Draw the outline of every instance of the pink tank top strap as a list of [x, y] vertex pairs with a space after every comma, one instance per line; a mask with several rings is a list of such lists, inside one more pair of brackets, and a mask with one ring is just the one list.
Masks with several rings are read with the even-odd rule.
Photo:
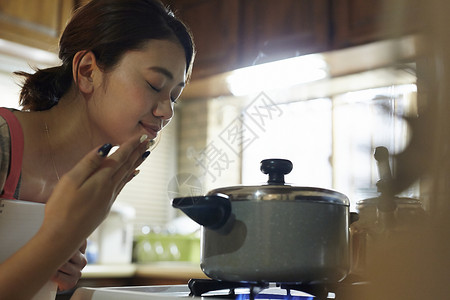
[[18, 120], [13, 113], [9, 110], [5, 108], [0, 108], [0, 115], [5, 119], [8, 124], [9, 129], [10, 133], [11, 154], [10, 167], [9, 173], [4, 186], [4, 190], [1, 197], [7, 199], [15, 199], [14, 195], [21, 175], [24, 144], [23, 130]]

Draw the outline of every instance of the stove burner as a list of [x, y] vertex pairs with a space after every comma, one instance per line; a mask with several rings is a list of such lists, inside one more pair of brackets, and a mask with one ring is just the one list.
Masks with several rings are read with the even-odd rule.
[[282, 283], [278, 285], [280, 286], [280, 288], [287, 290], [288, 294], [290, 294], [290, 290], [295, 290], [307, 293], [315, 296], [316, 299], [327, 299], [329, 290], [327, 289], [325, 285], [317, 284], [286, 284]]
[[221, 281], [209, 279], [192, 279], [188, 281], [188, 286], [191, 292], [190, 296], [201, 296], [208, 292], [226, 289], [230, 290], [228, 296], [235, 296], [235, 289], [240, 288], [250, 288], [250, 295], [257, 295], [261, 291], [269, 287], [269, 283], [262, 283], [240, 282], [235, 282]]
[[[319, 284], [305, 284], [277, 283], [276, 286], [286, 291], [286, 295], [278, 294], [259, 294], [264, 290], [269, 288], [269, 283], [265, 282], [232, 282], [209, 279], [192, 279], [188, 281], [188, 286], [191, 292], [189, 296], [209, 296], [204, 294], [215, 291], [224, 290], [229, 290], [228, 295], [210, 295], [216, 298], [220, 297], [239, 300], [272, 299], [299, 300], [313, 299], [316, 300], [326, 300], [328, 296], [329, 291], [325, 285]], [[296, 296], [291, 294], [291, 290], [294, 290], [312, 295], [314, 297], [300, 296]], [[249, 288], [249, 293], [236, 295], [235, 290], [239, 288]]]

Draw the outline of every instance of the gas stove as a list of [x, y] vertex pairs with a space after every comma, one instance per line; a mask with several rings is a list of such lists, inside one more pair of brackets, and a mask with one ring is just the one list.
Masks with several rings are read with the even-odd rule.
[[[126, 299], [139, 300], [143, 299], [160, 300], [180, 300], [177, 298], [189, 298], [207, 300], [231, 299], [240, 300], [277, 300], [281, 299], [290, 300], [314, 300], [343, 299], [332, 288], [337, 286], [326, 286], [322, 284], [269, 283], [249, 282], [231, 282], [219, 281], [208, 279], [192, 279], [185, 285], [134, 286], [120, 287], [90, 288], [78, 288], [70, 300], [120, 300]], [[339, 284], [339, 292], [344, 286], [347, 288], [351, 285], [345, 284], [346, 285]]]
[[238, 300], [263, 299], [269, 300], [276, 299], [305, 300], [314, 300], [313, 296], [304, 292], [296, 291], [286, 291], [277, 286], [271, 285], [254, 295], [255, 290], [251, 291], [248, 287], [236, 287], [231, 290], [220, 290], [207, 292], [200, 296], [196, 296], [192, 294], [188, 286], [184, 285], [165, 285], [160, 286], [138, 286], [120, 287], [98, 288], [79, 288], [72, 297], [71, 300], [104, 300], [102, 299], [117, 300], [129, 299], [138, 300], [144, 299], [161, 300], [165, 300], [183, 298], [193, 298], [212, 300], [234, 299]]
[[321, 284], [308, 284], [278, 283], [272, 284], [264, 282], [230, 282], [205, 279], [191, 279], [188, 283], [191, 296], [198, 297], [216, 297], [219, 291], [225, 293], [221, 298], [226, 298], [239, 300], [250, 299], [248, 300], [261, 299], [280, 299], [304, 300], [316, 298], [317, 300], [322, 299], [328, 299], [328, 290], [326, 286]]

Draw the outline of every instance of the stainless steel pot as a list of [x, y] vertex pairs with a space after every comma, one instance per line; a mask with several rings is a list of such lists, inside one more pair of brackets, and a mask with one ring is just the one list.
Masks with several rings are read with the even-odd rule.
[[208, 277], [218, 280], [256, 282], [337, 282], [345, 278], [349, 270], [349, 200], [345, 195], [331, 190], [309, 187], [295, 187], [285, 184], [283, 176], [292, 170], [292, 162], [276, 158], [261, 161], [261, 171], [269, 176], [268, 184], [260, 186], [237, 186], [212, 190], [206, 196], [179, 198], [173, 200], [172, 205], [182, 211], [202, 226], [201, 268]]
[[356, 203], [356, 209], [359, 214], [359, 220], [350, 226], [351, 264], [351, 274], [365, 277], [368, 266], [375, 260], [376, 249], [389, 243], [389, 239], [399, 233], [405, 234], [410, 233], [417, 232], [417, 229], [421, 228], [426, 217], [425, 211], [420, 200], [411, 198], [399, 197], [393, 194], [393, 178], [389, 162], [389, 152], [386, 147], [380, 146], [375, 148], [374, 157], [378, 166], [378, 170], [380, 179], [377, 183], [377, 188], [380, 195], [377, 197], [361, 200]]

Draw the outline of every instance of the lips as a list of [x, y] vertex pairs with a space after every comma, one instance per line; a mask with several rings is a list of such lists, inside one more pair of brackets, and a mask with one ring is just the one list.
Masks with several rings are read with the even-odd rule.
[[158, 133], [161, 129], [161, 127], [157, 125], [142, 123], [144, 122], [140, 122], [140, 125], [146, 130], [148, 134], [151, 139], [155, 138], [158, 134]]

